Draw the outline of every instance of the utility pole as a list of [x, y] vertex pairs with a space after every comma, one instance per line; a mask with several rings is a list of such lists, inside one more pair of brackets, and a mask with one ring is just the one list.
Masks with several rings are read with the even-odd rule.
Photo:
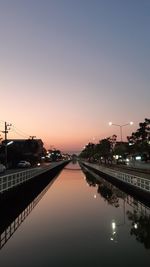
[[4, 131], [1, 132], [5, 134], [5, 140], [4, 138], [5, 142], [5, 165], [7, 169], [7, 136], [9, 129], [10, 131], [10, 126], [13, 125], [6, 122], [5, 123], [5, 127]]

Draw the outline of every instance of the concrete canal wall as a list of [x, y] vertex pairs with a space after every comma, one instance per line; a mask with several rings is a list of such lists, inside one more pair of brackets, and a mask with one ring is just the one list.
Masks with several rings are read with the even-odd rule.
[[149, 179], [128, 173], [117, 171], [113, 169], [101, 166], [97, 164], [94, 164], [85, 162], [81, 162], [81, 167], [82, 165], [87, 168], [91, 170], [105, 178], [112, 183], [118, 186], [118, 185], [121, 186], [122, 189], [126, 189], [128, 193], [138, 197], [142, 197], [143, 200], [149, 202], [150, 204], [150, 179]]
[[[51, 174], [50, 175], [45, 173], [45, 177], [41, 176], [36, 177], [36, 179], [32, 179], [26, 183], [22, 184], [21, 186], [17, 186], [11, 190], [7, 191], [6, 190], [4, 194], [1, 194], [0, 205], [0, 215], [1, 219], [0, 228], [0, 249], [2, 248], [15, 232], [17, 229], [31, 212], [45, 194], [53, 184], [57, 178], [57, 175], [59, 175], [58, 168], [53, 168], [53, 170]], [[59, 164], [59, 168], [61, 167]]]
[[11, 189], [18, 187], [18, 186], [30, 181], [34, 178], [36, 178], [40, 176], [43, 177], [48, 174], [51, 175], [58, 172], [62, 169], [63, 169], [66, 164], [68, 164], [69, 161], [63, 161], [59, 162], [55, 162], [50, 164], [50, 165], [42, 167], [30, 168], [25, 170], [19, 171], [14, 172], [9, 174], [6, 174], [0, 177], [0, 195], [1, 195], [6, 192], [7, 192]]

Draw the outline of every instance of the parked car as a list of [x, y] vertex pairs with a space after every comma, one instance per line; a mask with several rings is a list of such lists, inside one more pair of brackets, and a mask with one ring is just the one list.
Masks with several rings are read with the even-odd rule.
[[26, 161], [20, 161], [17, 166], [17, 167], [22, 168], [26, 168], [31, 166], [30, 162]]
[[0, 163], [0, 173], [4, 173], [6, 169], [5, 165], [4, 165]]
[[127, 163], [126, 159], [120, 158], [117, 160], [117, 164], [120, 165], [127, 165]]

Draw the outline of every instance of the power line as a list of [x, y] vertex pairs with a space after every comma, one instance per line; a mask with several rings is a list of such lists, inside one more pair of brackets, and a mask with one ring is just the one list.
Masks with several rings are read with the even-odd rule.
[[11, 130], [16, 133], [18, 135], [25, 138], [26, 136], [22, 134], [15, 130], [15, 128]]
[[15, 126], [12, 127], [16, 130], [16, 131], [21, 133], [22, 135], [27, 136], [28, 136], [29, 138], [30, 134], [28, 134], [21, 130]]
[[[4, 129], [6, 130], [0, 132], [6, 133], [5, 134], [5, 139], [7, 139], [7, 136], [8, 130], [11, 131], [15, 132], [16, 134], [22, 137], [27, 138], [33, 139], [37, 137], [34, 135], [29, 134], [24, 132], [24, 131], [9, 123], [4, 122], [6, 121], [0, 120], [0, 122], [3, 122], [4, 123], [6, 128]], [[10, 128], [7, 128], [7, 126], [11, 126], [11, 130]]]
[[[28, 137], [32, 135], [27, 133], [26, 133], [22, 130], [21, 130], [15, 126], [11, 123], [7, 123], [10, 124], [11, 124], [11, 125], [15, 130], [16, 128], [16, 130], [18, 133], [19, 135], [19, 131], [21, 136], [21, 133], [24, 137], [27, 136]], [[5, 123], [5, 121], [4, 120], [0, 120], [0, 122]]]

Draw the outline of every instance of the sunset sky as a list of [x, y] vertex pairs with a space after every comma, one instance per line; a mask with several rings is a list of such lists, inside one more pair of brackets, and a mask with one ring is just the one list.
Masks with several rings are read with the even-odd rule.
[[98, 140], [116, 134], [120, 138], [118, 126], [109, 127], [108, 121], [121, 125], [133, 121], [135, 125], [123, 127], [123, 139], [138, 128], [138, 123], [150, 117], [150, 0], [0, 0], [0, 98], [0, 131], [4, 130], [4, 120], [13, 124], [7, 138], [27, 138], [32, 135], [42, 139], [46, 148], [54, 147], [66, 151], [80, 151], [86, 143]]

